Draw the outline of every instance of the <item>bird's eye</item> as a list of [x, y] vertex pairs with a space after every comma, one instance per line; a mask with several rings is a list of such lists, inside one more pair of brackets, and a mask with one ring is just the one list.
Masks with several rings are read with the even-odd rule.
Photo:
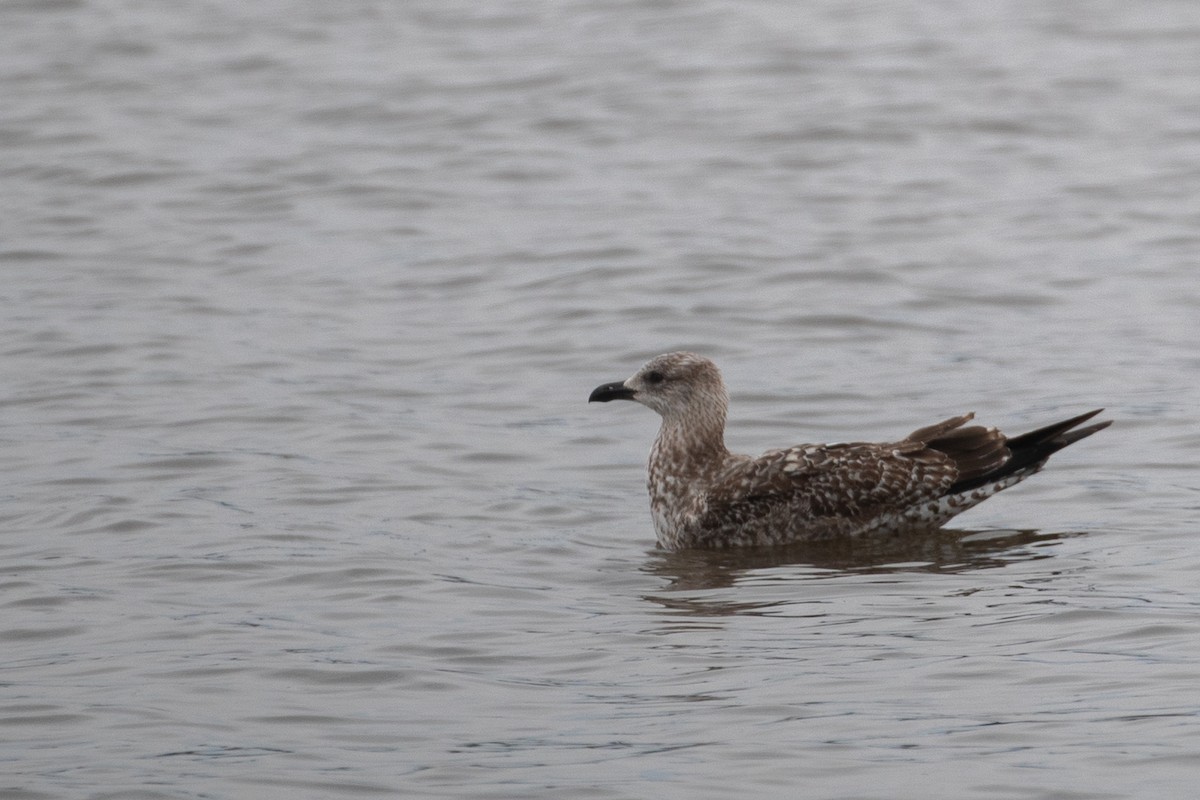
[[651, 371], [645, 377], [646, 382], [653, 385], [662, 383], [665, 380], [665, 376], [660, 371]]

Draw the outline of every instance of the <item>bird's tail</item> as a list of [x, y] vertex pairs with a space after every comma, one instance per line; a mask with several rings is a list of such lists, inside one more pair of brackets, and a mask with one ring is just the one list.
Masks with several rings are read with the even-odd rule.
[[1111, 420], [1103, 421], [1081, 428], [1077, 427], [1100, 413], [1104, 409], [1098, 409], [1087, 413], [1031, 431], [1005, 440], [1004, 445], [1011, 455], [998, 466], [978, 474], [965, 475], [947, 490], [947, 494], [960, 494], [982, 486], [1003, 481], [1010, 477], [1037, 472], [1052, 454], [1111, 425]]

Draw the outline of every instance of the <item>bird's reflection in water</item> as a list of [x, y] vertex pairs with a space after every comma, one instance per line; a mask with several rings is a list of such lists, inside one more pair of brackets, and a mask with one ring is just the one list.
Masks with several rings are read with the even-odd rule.
[[[676, 552], [657, 551], [651, 554], [643, 569], [666, 580], [665, 591], [670, 593], [728, 588], [762, 570], [787, 570], [787, 578], [804, 580], [845, 575], [880, 574], [906, 572], [957, 573], [1049, 557], [1048, 546], [1078, 532], [1043, 533], [1035, 530], [939, 530], [882, 538], [841, 539], [767, 548], [747, 548], [713, 551], [692, 550]], [[727, 598], [720, 602], [668, 595], [647, 595], [646, 599], [673, 609], [705, 614], [750, 613], [778, 603], [741, 602]]]

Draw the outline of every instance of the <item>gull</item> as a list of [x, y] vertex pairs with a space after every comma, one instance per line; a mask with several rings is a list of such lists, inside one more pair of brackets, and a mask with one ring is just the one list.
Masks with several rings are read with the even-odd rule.
[[1039, 471], [1053, 453], [1110, 425], [1110, 420], [1077, 427], [1099, 413], [1099, 409], [1010, 438], [994, 427], [966, 426], [975, 414], [963, 414], [917, 430], [898, 442], [807, 444], [768, 451], [757, 457], [730, 453], [723, 440], [729, 398], [720, 373], [713, 361], [693, 353], [675, 352], [654, 357], [628, 380], [603, 384], [590, 393], [589, 402], [632, 400], [651, 408], [663, 418], [649, 457], [647, 481], [653, 522], [659, 546], [668, 550], [776, 545], [841, 537], [893, 534], [940, 527], [953, 517]]

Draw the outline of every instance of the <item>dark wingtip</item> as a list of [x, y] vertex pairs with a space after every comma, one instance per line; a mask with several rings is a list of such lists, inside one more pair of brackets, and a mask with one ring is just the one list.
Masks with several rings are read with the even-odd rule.
[[[1051, 441], [1061, 437], [1065, 433], [1101, 413], [1104, 409], [1096, 409], [1080, 415], [1010, 438], [1007, 443], [1010, 448], [1014, 450]], [[1088, 427], [1089, 435], [1110, 424], [1110, 421]], [[1077, 441], [1082, 436], [1076, 436], [1069, 441]], [[1075, 431], [1076, 435], [1081, 432]]]
[[1063, 442], [1064, 447], [1091, 435], [1110, 426], [1114, 422], [1111, 420], [1106, 420], [1075, 430], [1071, 430], [1064, 433], [1057, 437], [1059, 441]]
[[1102, 421], [1081, 428], [1077, 426], [1101, 413], [1104, 409], [1097, 409], [1009, 439], [1005, 443], [1011, 456], [1000, 468], [957, 482], [950, 487], [948, 494], [960, 493], [1027, 469], [1039, 469], [1051, 455], [1076, 442], [1110, 426], [1113, 420]]
[[589, 397], [588, 402], [607, 402], [620, 399], [633, 400], [636, 393], [631, 389], [625, 386], [623, 382], [618, 381], [604, 384], [593, 390]]

